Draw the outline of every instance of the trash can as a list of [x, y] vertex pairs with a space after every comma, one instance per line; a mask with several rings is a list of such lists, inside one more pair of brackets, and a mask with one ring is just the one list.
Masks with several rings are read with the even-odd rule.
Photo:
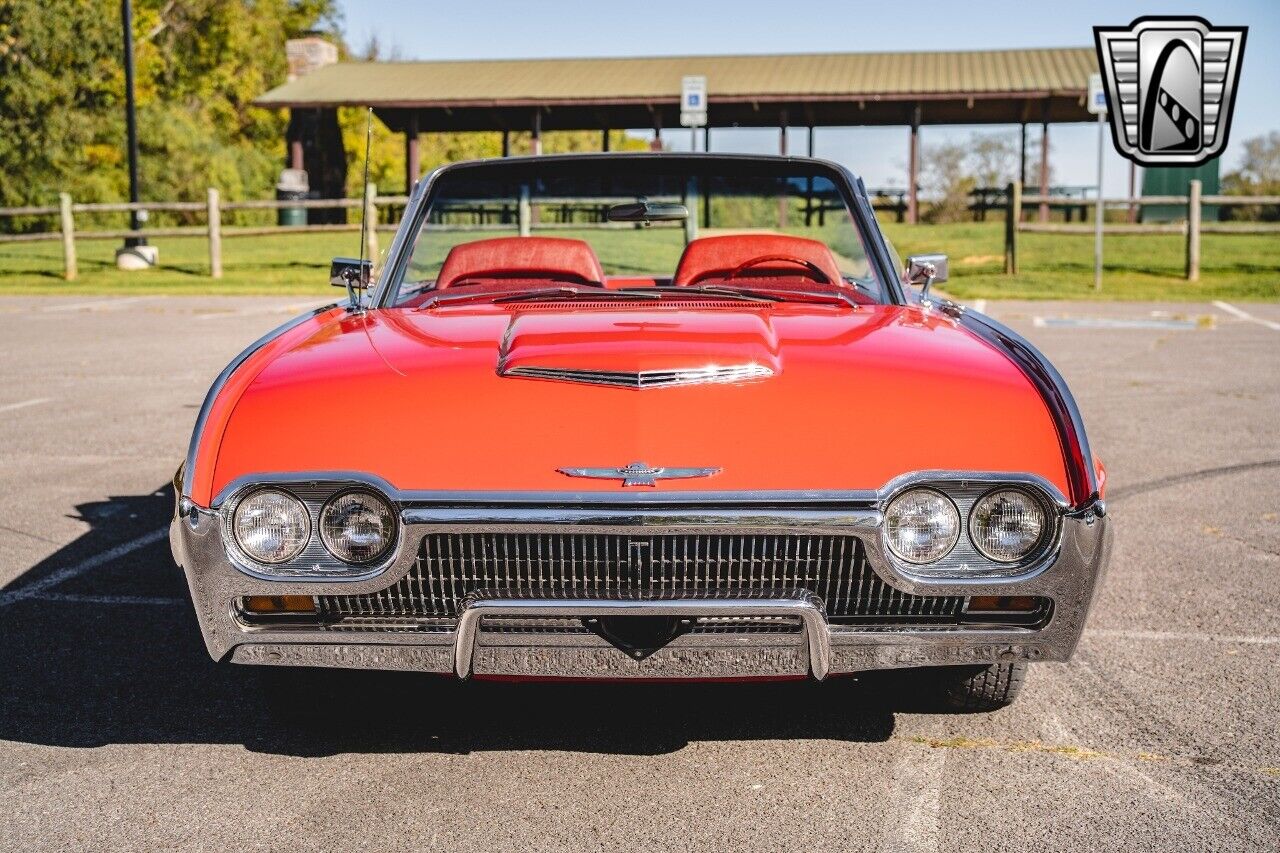
[[[308, 197], [309, 189], [308, 176], [306, 170], [286, 169], [281, 172], [276, 188], [276, 200], [281, 201], [302, 201]], [[307, 225], [307, 209], [303, 207], [281, 206], [278, 210], [278, 225], [294, 227]]]

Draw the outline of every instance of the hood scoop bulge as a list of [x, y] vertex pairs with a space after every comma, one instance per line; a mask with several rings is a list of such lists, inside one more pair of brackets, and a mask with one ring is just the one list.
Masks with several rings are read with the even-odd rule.
[[510, 321], [499, 353], [498, 372], [503, 377], [558, 381], [639, 389], [648, 389], [703, 384], [728, 384], [762, 380], [781, 372], [776, 336], [767, 315], [748, 312], [632, 311], [516, 314]]

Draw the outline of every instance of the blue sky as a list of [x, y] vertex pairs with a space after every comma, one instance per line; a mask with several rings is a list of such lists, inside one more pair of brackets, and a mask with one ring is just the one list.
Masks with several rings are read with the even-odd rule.
[[[463, 3], [404, 0], [340, 0], [348, 41], [359, 49], [372, 36], [403, 59], [448, 59], [845, 51], [893, 51], [1076, 46], [1091, 46], [1093, 25], [1125, 25], [1142, 14], [1197, 14], [1218, 25], [1247, 25], [1250, 29], [1224, 172], [1238, 165], [1242, 140], [1280, 127], [1273, 105], [1280, 85], [1280, 0], [1202, 3], [1096, 2], [861, 2], [824, 0], [644, 0], [628, 3], [611, 0], [469, 0]], [[907, 129], [892, 128], [820, 128], [815, 138], [816, 155], [849, 164], [872, 185], [905, 185]], [[1051, 154], [1058, 184], [1093, 184], [1096, 167], [1096, 129], [1092, 124], [1054, 125], [1051, 131]], [[712, 150], [769, 152], [777, 150], [776, 130], [716, 130], [712, 134]], [[1105, 163], [1107, 194], [1124, 194], [1129, 168], [1108, 142]], [[971, 131], [1016, 133], [1016, 127], [922, 128], [922, 143], [967, 139]], [[790, 150], [804, 151], [803, 131], [795, 131]], [[671, 146], [687, 142], [684, 134], [667, 134]]]

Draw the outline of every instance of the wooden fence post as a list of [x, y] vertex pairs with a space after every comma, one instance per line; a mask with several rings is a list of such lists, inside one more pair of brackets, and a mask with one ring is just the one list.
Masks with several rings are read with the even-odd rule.
[[1201, 235], [1201, 221], [1202, 217], [1201, 200], [1202, 182], [1196, 178], [1189, 182], [1188, 207], [1187, 215], [1188, 225], [1187, 230], [1186, 277], [1188, 281], [1198, 281], [1200, 277]]
[[364, 215], [367, 226], [367, 250], [369, 259], [377, 266], [379, 250], [376, 227], [378, 222], [378, 215], [375, 201], [377, 194], [376, 184], [372, 183], [367, 184], [364, 202]]
[[1020, 181], [1012, 181], [1007, 188], [1005, 242], [1005, 274], [1010, 275], [1016, 275], [1018, 271], [1017, 266], [1017, 235], [1021, 217], [1021, 194], [1022, 186]]
[[77, 278], [78, 272], [74, 236], [74, 223], [72, 209], [72, 200], [70, 194], [64, 192], [59, 194], [60, 206], [60, 216], [64, 262], [64, 280], [71, 281]]
[[220, 207], [219, 193], [218, 189], [210, 187], [207, 192], [208, 244], [211, 277], [215, 279], [221, 278], [223, 274], [222, 261]]

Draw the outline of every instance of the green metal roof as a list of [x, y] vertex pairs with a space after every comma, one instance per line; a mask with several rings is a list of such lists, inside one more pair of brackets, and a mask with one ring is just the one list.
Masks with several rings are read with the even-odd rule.
[[414, 108], [445, 107], [495, 107], [546, 104], [611, 104], [676, 101], [684, 75], [706, 75], [710, 103], [740, 101], [847, 101], [893, 99], [1083, 97], [1097, 64], [1095, 50], [1085, 47], [951, 52], [742, 55], [626, 58], [344, 63], [324, 67], [266, 93], [255, 102], [264, 107], [325, 107], [355, 105]]

